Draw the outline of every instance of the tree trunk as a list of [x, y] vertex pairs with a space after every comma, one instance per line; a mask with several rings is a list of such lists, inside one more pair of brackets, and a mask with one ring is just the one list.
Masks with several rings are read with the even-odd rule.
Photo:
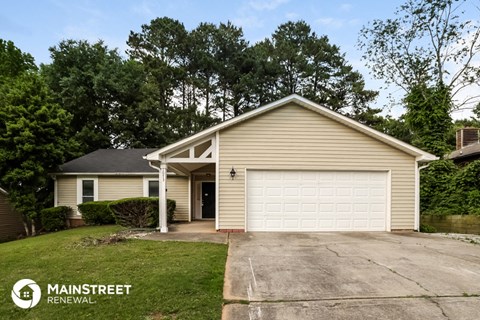
[[30, 235], [30, 230], [28, 226], [27, 222], [23, 221], [23, 223], [26, 235], [28, 238]]

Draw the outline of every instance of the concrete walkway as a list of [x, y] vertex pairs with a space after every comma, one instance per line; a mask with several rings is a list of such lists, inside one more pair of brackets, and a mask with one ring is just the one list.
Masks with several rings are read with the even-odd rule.
[[229, 251], [226, 268], [224, 291], [225, 303], [222, 320], [248, 319], [399, 319], [480, 319], [480, 246], [455, 240], [415, 233], [246, 233], [242, 234], [230, 234]]
[[186, 223], [176, 223], [169, 226], [169, 233], [151, 232], [141, 238], [143, 239], [161, 241], [176, 241], [199, 242], [206, 242], [227, 244], [229, 235], [226, 233], [218, 233], [215, 229], [215, 222], [210, 220], [202, 220]]

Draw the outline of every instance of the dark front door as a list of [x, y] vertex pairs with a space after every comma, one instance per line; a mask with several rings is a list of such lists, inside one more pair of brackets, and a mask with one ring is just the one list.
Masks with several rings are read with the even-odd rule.
[[202, 182], [202, 218], [215, 218], [215, 182]]

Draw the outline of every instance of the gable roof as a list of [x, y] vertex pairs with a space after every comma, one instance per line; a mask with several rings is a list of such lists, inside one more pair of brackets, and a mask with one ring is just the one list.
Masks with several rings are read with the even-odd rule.
[[9, 193], [7, 191], [2, 188], [0, 188], [0, 193], [7, 195]]
[[221, 123], [182, 140], [147, 154], [144, 158], [151, 161], [159, 160], [160, 155], [164, 155], [185, 147], [189, 144], [205, 138], [212, 135], [221, 130], [232, 126], [267, 112], [288, 104], [294, 103], [301, 106], [318, 113], [324, 116], [365, 134], [373, 138], [415, 157], [420, 162], [426, 162], [439, 159], [435, 156], [409, 144], [373, 129], [369, 127], [300, 96], [295, 93], [286, 97]]
[[117, 174], [122, 173], [130, 174], [141, 173], [158, 173], [158, 171], [150, 167], [148, 163], [143, 160], [143, 156], [157, 149], [100, 149], [95, 151], [61, 165], [55, 174], [93, 173], [113, 173]]

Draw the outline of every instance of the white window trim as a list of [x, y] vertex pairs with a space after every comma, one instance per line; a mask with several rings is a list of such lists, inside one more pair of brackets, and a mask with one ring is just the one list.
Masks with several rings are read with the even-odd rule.
[[[82, 203], [83, 194], [82, 193], [83, 181], [86, 180], [93, 180], [94, 182], [94, 201], [98, 201], [98, 194], [99, 196], [98, 187], [98, 177], [96, 176], [80, 176], [82, 177], [77, 177], [77, 205]], [[77, 215], [80, 215], [80, 213], [77, 209]]]
[[149, 197], [149, 182], [152, 181], [157, 181], [158, 183], [159, 179], [157, 175], [156, 177], [143, 177], [143, 196], [145, 197]]

